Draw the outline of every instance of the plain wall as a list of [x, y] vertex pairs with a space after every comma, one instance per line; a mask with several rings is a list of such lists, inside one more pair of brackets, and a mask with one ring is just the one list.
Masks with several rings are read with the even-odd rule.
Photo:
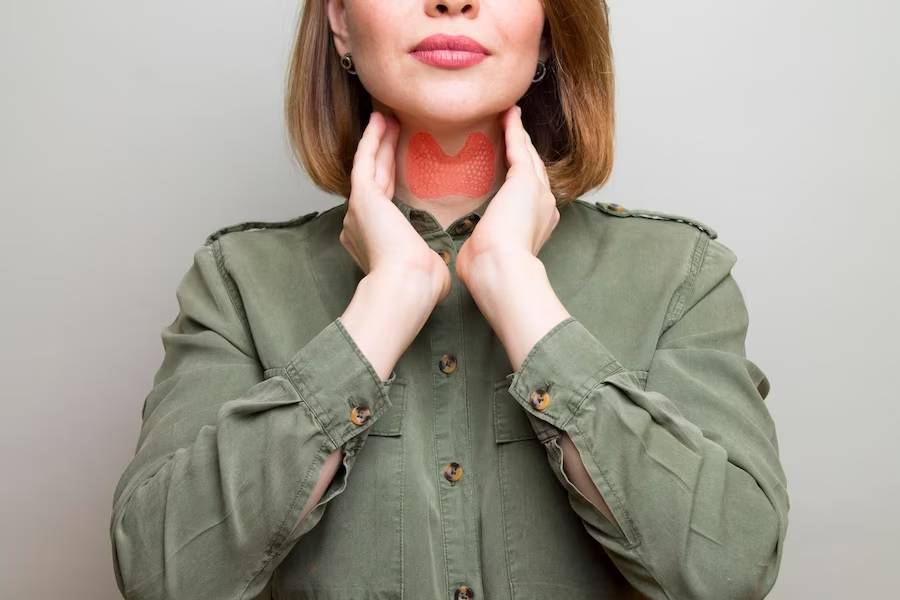
[[[4, 598], [117, 599], [108, 532], [113, 490], [138, 441], [141, 405], [164, 354], [158, 334], [176, 316], [175, 288], [208, 233], [244, 220], [280, 220], [333, 206], [342, 200], [315, 190], [289, 159], [281, 112], [283, 77], [299, 4], [288, 0], [114, 2], [110, 0], [0, 0], [0, 305], [2, 309], [0, 450], [0, 595]], [[754, 2], [611, 0], [611, 14], [618, 85], [617, 158], [613, 178], [593, 199], [690, 216], [711, 225], [739, 258], [734, 272], [750, 309], [749, 355], [770, 377], [772, 391], [767, 401], [776, 420], [793, 509], [782, 568], [772, 599], [844, 599], [896, 592], [900, 438], [897, 434], [898, 403], [898, 223], [900, 219], [900, 4], [894, 0], [758, 0]]]

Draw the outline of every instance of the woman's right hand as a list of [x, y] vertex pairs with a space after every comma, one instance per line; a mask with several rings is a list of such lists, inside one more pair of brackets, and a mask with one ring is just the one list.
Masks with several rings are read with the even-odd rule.
[[387, 118], [376, 112], [371, 117], [358, 146], [351, 173], [351, 192], [340, 241], [366, 275], [359, 283], [355, 294], [341, 318], [346, 329], [383, 381], [387, 380], [400, 357], [421, 330], [437, 303], [449, 295], [451, 288], [451, 277], [448, 267], [441, 258], [425, 241], [393, 203], [395, 172], [394, 158], [399, 134], [399, 125], [394, 117]]
[[441, 258], [424, 240], [392, 202], [395, 183], [395, 156], [400, 126], [393, 116], [386, 117], [378, 112], [373, 112], [358, 145], [351, 173], [351, 192], [340, 238], [341, 242], [365, 274], [389, 272], [391, 277], [410, 278], [430, 282], [435, 293], [435, 300], [439, 301], [449, 294], [451, 283], [449, 269]]

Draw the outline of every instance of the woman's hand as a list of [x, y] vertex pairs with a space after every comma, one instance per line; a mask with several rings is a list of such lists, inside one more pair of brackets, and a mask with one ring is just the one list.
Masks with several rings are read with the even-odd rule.
[[542, 262], [536, 256], [559, 222], [560, 216], [544, 165], [522, 124], [518, 107], [514, 106], [503, 115], [507, 158], [509, 166], [505, 183], [492, 199], [469, 239], [464, 242], [458, 254], [456, 272], [461, 282], [467, 287], [478, 307], [506, 349], [513, 369], [517, 372], [532, 347], [554, 326], [570, 316], [554, 292]]
[[341, 242], [365, 274], [388, 272], [390, 277], [376, 279], [389, 280], [395, 277], [405, 278], [406, 273], [418, 279], [423, 273], [434, 288], [437, 301], [447, 296], [451, 287], [450, 270], [437, 253], [433, 251], [392, 202], [395, 183], [395, 155], [399, 131], [399, 125], [394, 117], [386, 117], [380, 113], [373, 112], [357, 148], [351, 173], [351, 192], [340, 238]]
[[461, 280], [468, 285], [467, 278], [473, 277], [476, 265], [489, 255], [502, 256], [507, 261], [522, 258], [536, 257], [558, 223], [560, 216], [544, 164], [523, 126], [519, 107], [515, 105], [503, 114], [507, 162], [509, 166], [504, 184], [493, 198], [469, 239], [462, 245], [457, 258], [457, 273]]
[[340, 318], [346, 329], [382, 380], [387, 380], [400, 357], [414, 339], [439, 301], [448, 296], [452, 285], [449, 268], [436, 252], [432, 250], [392, 201], [395, 181], [395, 154], [399, 131], [397, 120], [375, 112], [371, 117], [357, 148], [351, 173], [351, 193], [339, 240], [366, 275], [360, 282], [350, 303]]

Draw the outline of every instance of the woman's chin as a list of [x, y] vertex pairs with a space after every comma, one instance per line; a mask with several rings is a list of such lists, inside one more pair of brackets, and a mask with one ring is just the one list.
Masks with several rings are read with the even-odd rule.
[[459, 96], [454, 97], [440, 97], [433, 99], [420, 98], [416, 105], [408, 110], [398, 109], [394, 112], [407, 117], [411, 121], [420, 121], [436, 125], [452, 125], [457, 126], [481, 122], [496, 117], [516, 101], [510, 99], [508, 104], [493, 102], [486, 104], [483, 98], [475, 98]]

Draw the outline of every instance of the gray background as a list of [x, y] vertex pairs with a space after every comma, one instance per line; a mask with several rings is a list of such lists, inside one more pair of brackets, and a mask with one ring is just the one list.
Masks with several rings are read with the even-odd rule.
[[[0, 596], [6, 598], [116, 599], [108, 531], [113, 490], [137, 443], [141, 406], [163, 354], [158, 334], [176, 315], [175, 288], [208, 232], [246, 219], [280, 220], [338, 204], [341, 199], [316, 191], [290, 162], [280, 114], [283, 79], [297, 8], [295, 0], [159, 0], [155, 2], [0, 0], [0, 276], [2, 408], [0, 419]], [[618, 84], [617, 161], [612, 181], [594, 198], [690, 216], [714, 227], [740, 260], [734, 270], [752, 315], [747, 352], [769, 375], [773, 390], [767, 401], [777, 422], [793, 508], [781, 576], [771, 597], [831, 599], [896, 594], [900, 436], [896, 435], [898, 412], [897, 228], [900, 197], [900, 4], [894, 0], [756, 0], [752, 3], [715, 0], [612, 0], [611, 13]]]

